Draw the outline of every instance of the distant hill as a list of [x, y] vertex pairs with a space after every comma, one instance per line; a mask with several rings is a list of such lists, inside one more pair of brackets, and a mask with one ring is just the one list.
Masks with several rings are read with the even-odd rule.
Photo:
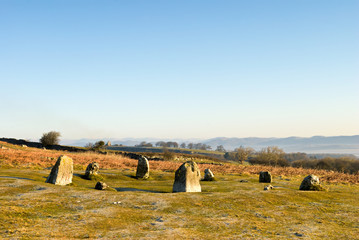
[[337, 153], [354, 154], [359, 157], [359, 135], [355, 135], [353, 136], [337, 136], [329, 137], [319, 136], [315, 136], [308, 138], [295, 137], [281, 138], [215, 138], [204, 141], [203, 143], [210, 145], [213, 148], [219, 145], [223, 145], [225, 149], [232, 149], [236, 148], [240, 146], [251, 147], [257, 150], [269, 146], [277, 146], [283, 149], [287, 152], [295, 152], [318, 153]]
[[69, 140], [65, 140], [61, 141], [61, 144], [76, 146], [84, 146], [86, 143], [100, 141], [98, 140], [110, 141], [114, 144], [121, 144], [127, 146], [133, 146], [143, 141], [150, 142], [154, 144], [159, 141], [175, 141], [179, 143], [185, 142], [202, 143], [209, 145], [215, 150], [218, 145], [223, 145], [226, 150], [232, 150], [240, 146], [251, 147], [258, 150], [268, 146], [277, 146], [281, 148], [286, 152], [295, 152], [318, 153], [328, 153], [353, 154], [359, 157], [359, 135], [352, 136], [335, 136], [329, 137], [319, 136], [315, 136], [307, 138], [298, 137], [278, 138], [258, 138], [254, 137], [248, 138], [232, 138], [220, 137], [209, 139], [167, 139], [145, 138], [140, 138], [136, 139], [132, 138], [116, 139], [112, 138], [106, 139], [91, 139]]

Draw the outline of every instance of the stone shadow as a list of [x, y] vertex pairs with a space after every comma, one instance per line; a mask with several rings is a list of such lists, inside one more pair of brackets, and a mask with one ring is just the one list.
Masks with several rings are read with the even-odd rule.
[[161, 191], [148, 190], [133, 188], [115, 188], [117, 191], [122, 192], [128, 192], [133, 191], [133, 192], [137, 191], [142, 192], [159, 193], [167, 193], [169, 192]]
[[139, 179], [134, 175], [132, 175], [126, 174], [128, 175], [123, 175], [129, 178], [135, 179]]
[[0, 176], [0, 178], [5, 178], [16, 179], [27, 180], [36, 181], [33, 179], [25, 178], [21, 177], [17, 177], [5, 176]]

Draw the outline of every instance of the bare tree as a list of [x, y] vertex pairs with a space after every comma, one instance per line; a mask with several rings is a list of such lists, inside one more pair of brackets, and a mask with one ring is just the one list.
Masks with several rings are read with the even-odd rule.
[[285, 166], [289, 165], [289, 161], [284, 158], [285, 154], [285, 152], [281, 149], [276, 146], [272, 146], [272, 147], [263, 148], [262, 150], [258, 152], [256, 157], [255, 158], [250, 160], [250, 163], [253, 164], [269, 165], [274, 166]]
[[235, 149], [235, 160], [238, 161], [243, 164], [243, 162], [247, 160], [249, 155], [254, 152], [254, 149], [247, 147], [246, 148], [242, 146], [238, 147], [240, 148]]

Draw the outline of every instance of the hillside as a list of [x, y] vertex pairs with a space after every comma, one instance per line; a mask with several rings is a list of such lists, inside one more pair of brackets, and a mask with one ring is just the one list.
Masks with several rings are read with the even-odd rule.
[[[215, 174], [217, 181], [211, 182], [201, 182], [202, 193], [172, 193], [174, 172], [185, 159], [170, 161], [150, 161], [151, 174], [149, 180], [138, 180], [133, 178], [137, 164], [136, 160], [116, 155], [105, 155], [93, 153], [74, 153], [17, 146], [0, 142], [0, 212], [0, 239], [44, 239], [83, 238], [96, 239], [100, 238], [131, 239], [205, 239], [209, 238], [220, 239], [357, 239], [359, 228], [359, 184], [359, 176], [320, 170], [315, 170], [273, 167], [250, 166], [228, 163], [222, 165], [200, 164], [201, 173], [206, 168], [211, 168]], [[67, 154], [74, 160], [75, 170], [72, 186], [56, 186], [45, 182], [51, 168], [60, 154]], [[100, 164], [100, 170], [105, 182], [115, 189], [115, 191], [101, 191], [93, 189], [97, 181], [86, 180], [81, 177], [87, 164], [94, 161]], [[320, 177], [327, 192], [298, 191], [302, 178], [313, 172]], [[258, 183], [258, 171], [268, 170], [272, 172], [274, 189], [270, 191], [263, 191], [263, 187], [268, 184]]]
[[359, 134], [354, 136], [338, 136], [330, 137], [316, 136], [308, 138], [293, 137], [283, 138], [216, 138], [203, 141], [203, 143], [207, 144], [213, 147], [215, 146], [222, 145], [227, 149], [233, 149], [239, 146], [251, 147], [257, 150], [269, 146], [277, 146], [281, 148], [286, 152], [294, 152], [317, 153], [332, 153], [353, 154], [359, 157]]

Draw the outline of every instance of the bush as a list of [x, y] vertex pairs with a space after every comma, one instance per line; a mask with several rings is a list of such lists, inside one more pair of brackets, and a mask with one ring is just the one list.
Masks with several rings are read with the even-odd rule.
[[61, 135], [60, 133], [55, 131], [50, 131], [52, 132], [44, 133], [40, 140], [43, 146], [56, 145], [60, 144], [59, 143], [59, 139]]
[[96, 142], [93, 146], [93, 150], [94, 149], [98, 150], [104, 148], [105, 144], [105, 142], [101, 140], [101, 141]]
[[281, 166], [286, 167], [284, 166], [289, 166], [289, 161], [284, 158], [285, 154], [283, 150], [275, 146], [271, 147], [264, 148], [256, 154], [257, 155], [248, 161], [252, 164], [266, 165], [273, 166]]
[[163, 153], [163, 159], [167, 161], [169, 161], [174, 160], [175, 156], [175, 153], [170, 151], [166, 149], [165, 149]]
[[309, 168], [316, 169], [331, 170], [341, 172], [354, 174], [359, 172], [359, 160], [354, 158], [347, 157], [335, 158], [328, 157], [321, 159], [299, 160], [292, 162], [292, 166], [295, 167]]
[[224, 158], [227, 160], [235, 160], [235, 152], [227, 152], [224, 154]]

